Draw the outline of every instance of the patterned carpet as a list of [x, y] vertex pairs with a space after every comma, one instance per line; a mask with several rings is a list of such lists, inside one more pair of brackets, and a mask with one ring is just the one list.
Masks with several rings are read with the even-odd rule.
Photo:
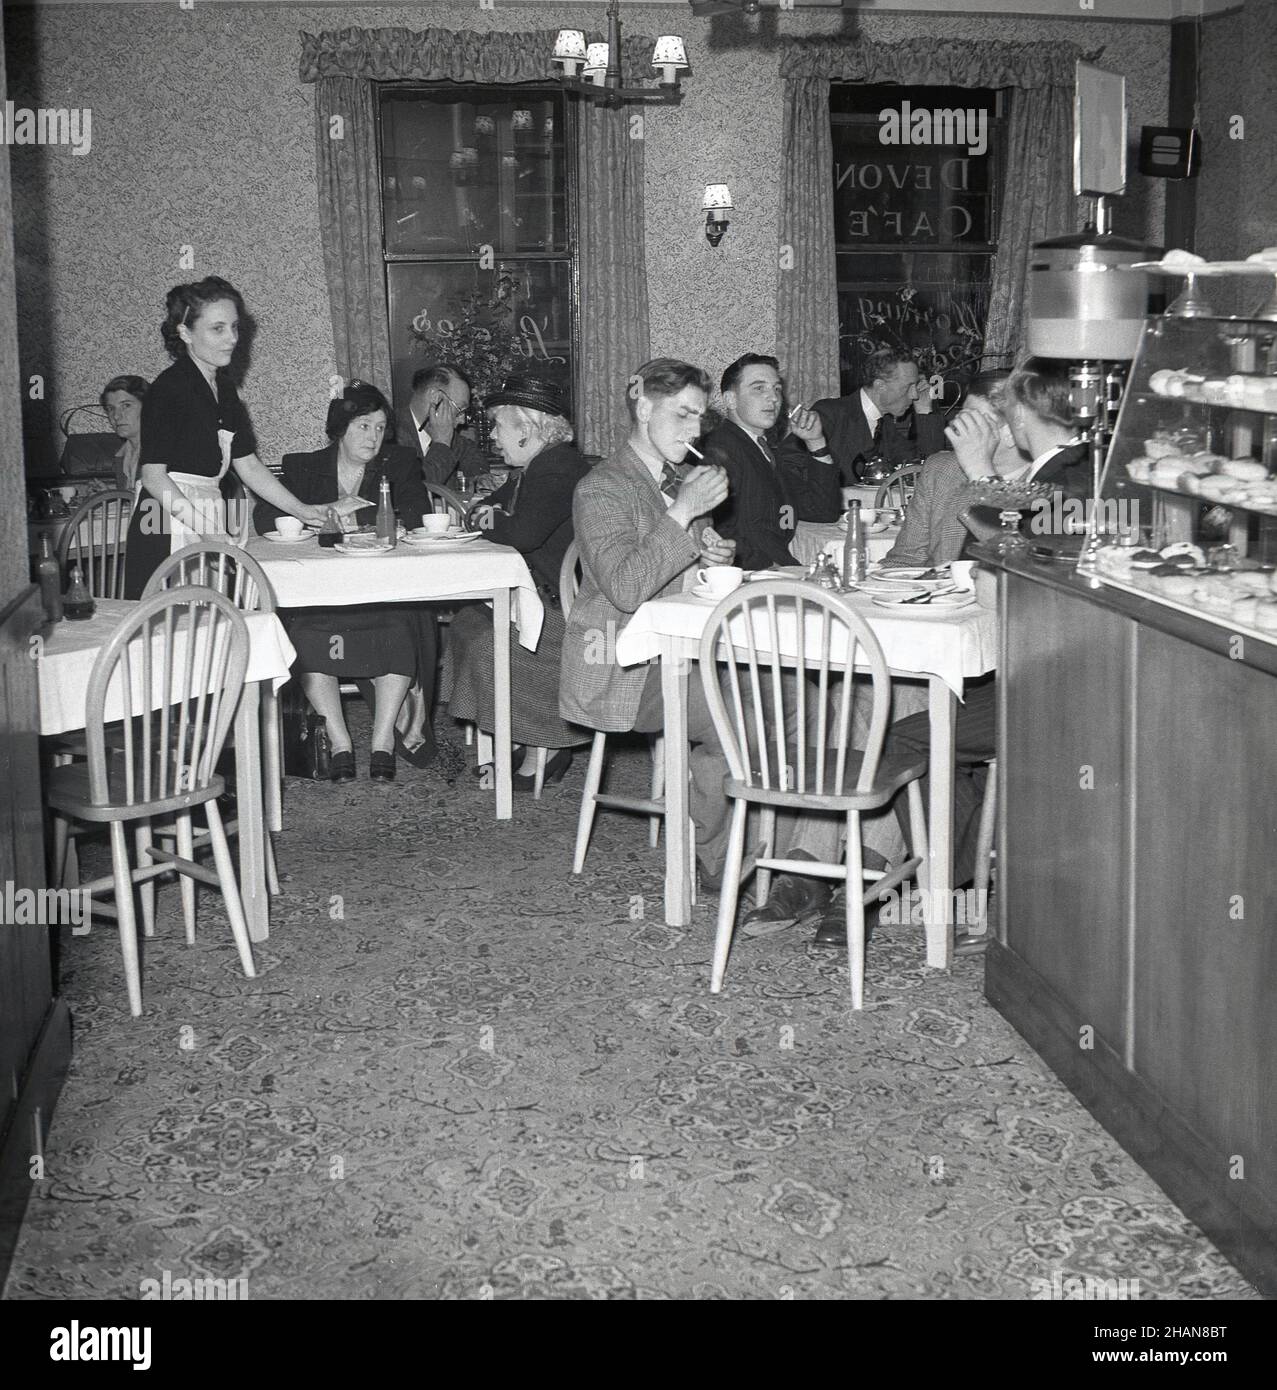
[[[241, 976], [216, 893], [201, 893], [199, 944], [184, 946], [176, 888], [161, 890], [159, 934], [145, 951], [145, 1017], [129, 1019], [113, 928], [62, 941], [64, 989], [75, 1019], [75, 1058], [6, 1291], [8, 1299], [137, 1298], [142, 1279], [245, 1279], [249, 1298], [1026, 1298], [1055, 1276], [1138, 1279], [1141, 1298], [1253, 1298], [1252, 1289], [1073, 1099], [981, 996], [982, 961], [961, 959], [951, 976], [925, 969], [918, 928], [884, 930], [871, 943], [865, 1012], [850, 1013], [845, 963], [796, 932], [737, 944], [722, 996], [707, 994], [712, 900], [685, 932], [661, 924], [661, 860], [636, 817], [601, 815], [584, 876], [568, 871], [584, 761], [539, 804], [518, 796], [514, 822], [498, 824], [449, 727], [440, 764], [385, 787], [362, 779], [347, 788], [290, 781], [279, 860], [285, 883], [253, 982]], [[616, 759], [613, 782], [639, 786], [647, 755], [629, 748]]]

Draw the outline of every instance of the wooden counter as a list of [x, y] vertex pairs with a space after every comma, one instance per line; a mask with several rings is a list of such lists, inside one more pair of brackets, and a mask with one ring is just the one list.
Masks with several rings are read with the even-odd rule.
[[986, 995], [1107, 1129], [1259, 1289], [1277, 1295], [1277, 645], [1248, 638], [1234, 657], [1228, 629], [1126, 593], [1092, 588], [1069, 568], [1030, 561], [992, 562], [998, 572], [1003, 644], [999, 665], [1000, 828], [997, 933], [986, 959]]

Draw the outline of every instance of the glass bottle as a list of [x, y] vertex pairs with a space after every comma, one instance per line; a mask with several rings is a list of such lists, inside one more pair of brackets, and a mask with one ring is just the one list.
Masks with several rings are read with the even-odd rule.
[[389, 548], [394, 548], [397, 543], [397, 528], [395, 514], [392, 506], [389, 479], [382, 477], [380, 484], [376, 523], [376, 535]]
[[335, 510], [328, 508], [318, 536], [318, 545], [326, 549], [337, 545], [342, 539], [343, 532], [339, 524]]
[[842, 580], [844, 589], [865, 580], [867, 566], [864, 530], [860, 501], [854, 498], [850, 503], [847, 514], [847, 529], [843, 552]]
[[85, 620], [92, 617], [95, 611], [95, 602], [86, 585], [79, 565], [73, 565], [70, 574], [70, 582], [64, 600], [64, 613], [66, 618], [72, 620]]
[[51, 539], [44, 534], [41, 538], [41, 554], [36, 566], [36, 575], [41, 591], [41, 597], [47, 621], [52, 624], [61, 621], [63, 614], [63, 607], [60, 569], [53, 553]]

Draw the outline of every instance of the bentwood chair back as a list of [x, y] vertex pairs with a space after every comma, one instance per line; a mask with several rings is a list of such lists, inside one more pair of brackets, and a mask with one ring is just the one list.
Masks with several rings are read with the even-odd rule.
[[133, 506], [133, 492], [113, 489], [95, 494], [82, 503], [71, 516], [61, 535], [58, 548], [58, 559], [64, 578], [69, 575], [71, 566], [78, 565], [89, 592], [95, 598], [120, 599], [124, 593], [126, 539]]
[[[468, 505], [455, 491], [441, 484], [426, 483], [426, 493], [432, 500], [432, 504], [442, 503], [442, 509], [448, 516], [451, 524], [458, 527], [464, 525]], [[435, 504], [435, 512], [439, 512], [441, 508]]]
[[[723, 789], [734, 802], [711, 977], [711, 992], [721, 990], [734, 927], [743, 863], [748, 806], [755, 804], [764, 812], [762, 849], [744, 873], [760, 869], [818, 876], [842, 881], [846, 887], [847, 933], [853, 1009], [863, 1007], [865, 880], [873, 884], [868, 896], [874, 900], [916, 871], [925, 889], [927, 853], [920, 784], [927, 765], [925, 757], [895, 758], [883, 756], [891, 702], [891, 679], [880, 645], [867, 623], [845, 598], [797, 580], [758, 581], [737, 589], [717, 606], [703, 633], [699, 654], [700, 672], [708, 708], [730, 770]], [[783, 810], [842, 814], [846, 825], [846, 856], [837, 864], [774, 857], [775, 812]], [[863, 870], [860, 815], [882, 808], [907, 786], [916, 854], [888, 874]], [[868, 668], [872, 686], [872, 712], [864, 749], [851, 747], [857, 681], [842, 675], [856, 665]]]
[[874, 509], [892, 507], [904, 510], [911, 499], [921, 467], [916, 465], [902, 468], [893, 473], [878, 486], [875, 496]]
[[[583, 793], [574, 852], [573, 873], [580, 874], [583, 870], [597, 807], [647, 814], [649, 818], [649, 843], [653, 848], [658, 844], [661, 824], [665, 812], [664, 793], [664, 744], [659, 735], [652, 743], [653, 763], [649, 797], [645, 799], [600, 793], [604, 766], [607, 735], [601, 731], [594, 732]], [[578, 544], [574, 540], [565, 553], [559, 576], [560, 606], [566, 622], [580, 587], [580, 553]]]
[[246, 612], [276, 612], [276, 601], [273, 588], [257, 560], [238, 545], [219, 538], [205, 537], [166, 557], [152, 574], [143, 592], [143, 598], [177, 586], [201, 586], [210, 588], [228, 598], [240, 610]]
[[[205, 537], [168, 556], [154, 571], [143, 592], [143, 598], [179, 586], [205, 586], [227, 597], [241, 612], [274, 613], [278, 609], [273, 587], [258, 561], [238, 545], [219, 538]], [[260, 725], [262, 742], [266, 837], [265, 849], [269, 892], [279, 893], [278, 875], [270, 834], [282, 832], [282, 731], [278, 697], [273, 688], [263, 682]], [[187, 909], [188, 932], [193, 934], [193, 887], [184, 883], [184, 905]], [[178, 820], [178, 829], [184, 833], [189, 823]], [[236, 823], [231, 823], [227, 830], [236, 830]]]
[[[248, 632], [243, 616], [228, 599], [205, 587], [172, 589], [142, 601], [118, 626], [95, 660], [86, 698], [87, 762], [54, 768], [49, 780], [46, 800], [59, 817], [109, 825], [112, 855], [112, 875], [80, 886], [84, 892], [113, 890], [131, 1012], [136, 1017], [142, 1012], [140, 965], [133, 888], [170, 871], [220, 887], [244, 974], [255, 975], [244, 910], [217, 801], [226, 786], [215, 770], [243, 689], [248, 660]], [[203, 807], [216, 870], [156, 847], [150, 838], [153, 818], [188, 815], [195, 807]], [[108, 696], [121, 702], [119, 733], [105, 737]], [[137, 826], [138, 866], [131, 866], [125, 825]]]

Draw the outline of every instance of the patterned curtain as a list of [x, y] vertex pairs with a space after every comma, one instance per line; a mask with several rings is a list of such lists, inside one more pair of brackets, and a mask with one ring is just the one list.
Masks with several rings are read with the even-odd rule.
[[839, 327], [836, 294], [836, 262], [834, 242], [834, 179], [828, 78], [802, 76], [785, 82], [780, 240], [777, 306], [777, 338], [791, 395], [808, 401], [840, 394]]
[[[316, 137], [321, 226], [339, 372], [389, 385], [390, 375], [379, 178], [376, 155], [374, 82], [403, 80], [498, 84], [558, 80], [550, 58], [557, 29], [523, 33], [351, 28], [314, 35], [301, 32], [300, 80], [316, 84]], [[586, 451], [608, 453], [625, 417], [623, 385], [632, 369], [649, 356], [648, 309], [644, 241], [643, 141], [631, 139], [628, 112], [603, 110], [583, 102], [579, 111], [578, 142], [581, 195], [579, 202], [580, 356], [577, 366], [576, 432]], [[650, 79], [651, 36], [625, 35], [621, 63], [627, 85]], [[344, 117], [344, 139], [330, 139], [330, 116]], [[588, 42], [605, 37], [587, 33]]]
[[1072, 187], [1073, 87], [1049, 86], [1011, 92], [998, 246], [993, 263], [989, 311], [986, 320], [982, 369], [1013, 367], [1020, 354], [1028, 266], [1033, 244], [1047, 237], [1065, 235], [1075, 230], [1075, 200]]
[[629, 421], [624, 392], [630, 373], [650, 356], [644, 233], [644, 141], [631, 137], [631, 114], [624, 110], [607, 110], [583, 102], [578, 112], [579, 211], [577, 220], [580, 267], [580, 351], [576, 368], [577, 431], [581, 446], [585, 452], [607, 455], [628, 430]]
[[371, 83], [354, 78], [334, 76], [318, 79], [315, 103], [316, 160], [321, 232], [338, 373], [348, 380], [358, 377], [389, 391], [391, 379], [382, 242], [381, 196], [376, 144], [376, 114]]
[[1086, 52], [1069, 43], [1003, 43], [919, 38], [892, 44], [817, 38], [791, 40], [781, 46], [780, 73], [785, 83], [785, 137], [782, 146], [782, 244], [793, 247], [794, 271], [780, 271], [778, 289], [778, 344], [800, 389], [839, 394], [839, 359], [832, 198], [833, 173], [828, 100], [829, 82], [1012, 88], [1000, 237], [992, 274], [991, 306], [986, 325], [985, 366], [1009, 364], [1018, 350], [1029, 251], [1033, 241], [1074, 230], [1071, 184], [1072, 96], [1076, 61], [1095, 61], [1101, 50]]

